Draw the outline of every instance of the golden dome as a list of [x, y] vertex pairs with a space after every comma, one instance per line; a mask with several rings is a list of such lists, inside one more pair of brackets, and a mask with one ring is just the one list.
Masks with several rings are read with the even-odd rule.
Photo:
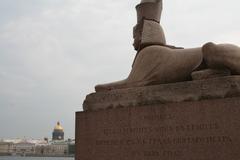
[[57, 122], [57, 124], [54, 128], [54, 130], [64, 131], [63, 130], [63, 128], [60, 124], [60, 122]]

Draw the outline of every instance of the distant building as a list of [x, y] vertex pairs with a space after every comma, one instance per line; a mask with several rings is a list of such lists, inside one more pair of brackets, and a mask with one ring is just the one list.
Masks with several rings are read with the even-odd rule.
[[57, 124], [54, 128], [52, 135], [52, 140], [55, 141], [60, 140], [64, 140], [64, 132], [63, 128], [60, 124], [60, 122], [57, 122]]
[[50, 142], [46, 145], [40, 145], [36, 146], [36, 152], [35, 152], [37, 156], [54, 156], [63, 157], [70, 156], [74, 156], [75, 148], [75, 141], [71, 140], [65, 141], [58, 140], [56, 141], [52, 141]]
[[68, 143], [67, 143], [64, 141], [54, 141], [56, 142], [52, 142], [51, 146], [50, 144], [52, 151], [53, 149], [53, 154], [58, 156], [65, 155], [65, 157], [68, 153]]
[[61, 143], [57, 142], [59, 143], [45, 145], [43, 146], [36, 146], [36, 155], [39, 156], [46, 156], [53, 157], [51, 156], [58, 157], [63, 157], [67, 156], [68, 146], [68, 145], [64, 143]]
[[13, 153], [13, 149], [14, 145], [12, 142], [6, 142], [0, 141], [0, 155], [11, 155]]
[[42, 145], [47, 144], [47, 142], [43, 140], [39, 140], [27, 139], [29, 140], [23, 139], [5, 139], [0, 141], [0, 155], [11, 155], [28, 156], [34, 156], [35, 154], [35, 149], [37, 145]]
[[0, 138], [0, 156], [3, 155], [12, 155], [25, 156], [29, 156], [48, 157], [46, 156], [53, 157], [73, 157], [75, 152], [75, 140], [69, 139], [65, 141], [64, 140], [64, 132], [63, 128], [60, 124], [59, 121], [52, 132], [52, 141], [48, 141], [48, 138], [44, 138], [44, 140], [28, 139], [7, 139], [1, 140]]
[[75, 152], [75, 140], [73, 140], [69, 139], [68, 142], [68, 155], [74, 156]]
[[52, 133], [52, 141], [49, 141], [48, 144], [44, 145], [37, 145], [35, 149], [37, 157], [38, 156], [57, 156], [61, 157], [70, 156], [74, 156], [75, 148], [75, 141], [70, 139], [64, 141], [64, 130], [62, 126], [61, 127], [60, 122], [57, 122], [57, 124], [54, 128], [53, 132]]
[[20, 142], [15, 144], [13, 149], [13, 153], [17, 155], [26, 156], [34, 155], [35, 153], [35, 143], [29, 142], [26, 140], [24, 140]]

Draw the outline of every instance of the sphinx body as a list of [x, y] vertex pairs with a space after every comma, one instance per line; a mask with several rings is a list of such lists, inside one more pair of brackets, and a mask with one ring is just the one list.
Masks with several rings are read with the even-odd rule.
[[123, 88], [136, 87], [158, 84], [172, 83], [184, 81], [192, 79], [191, 75], [194, 71], [206, 69], [226, 69], [230, 70], [231, 74], [240, 74], [240, 48], [237, 46], [229, 44], [223, 44], [217, 45], [213, 43], [206, 43], [203, 47], [186, 49], [169, 45], [166, 42], [164, 32], [160, 24], [160, 20], [162, 9], [162, 0], [142, 0], [140, 4], [136, 6], [137, 14], [137, 25], [134, 27], [133, 32], [134, 41], [133, 45], [137, 53], [136, 57], [133, 64], [132, 69], [128, 77], [124, 80], [108, 84], [98, 85], [95, 88], [96, 91], [104, 91]]

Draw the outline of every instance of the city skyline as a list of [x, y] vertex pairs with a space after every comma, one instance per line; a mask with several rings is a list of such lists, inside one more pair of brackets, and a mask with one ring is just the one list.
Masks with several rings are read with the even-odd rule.
[[[60, 140], [64, 140], [73, 139], [76, 137], [65, 137], [64, 134], [65, 130], [64, 132], [64, 126], [63, 128], [61, 124], [59, 121], [55, 123], [55, 126], [53, 126], [51, 131], [48, 134], [48, 136], [38, 138], [30, 137], [22, 136], [24, 137], [10, 137], [0, 138], [0, 142], [2, 139], [2, 141], [7, 140], [21, 140], [19, 141], [26, 140], [39, 140], [43, 141], [47, 140], [48, 141], [52, 141], [56, 140], [56, 136], [54, 138], [54, 132], [56, 132], [56, 130], [61, 130], [59, 131], [63, 132], [63, 134], [61, 138], [62, 139], [57, 139]], [[57, 137], [58, 138], [60, 137]]]
[[[34, 0], [27, 0], [23, 3], [16, 0], [2, 0], [0, 4], [0, 46], [1, 50], [0, 55], [0, 103], [1, 107], [0, 118], [0, 128], [1, 126], [0, 138], [21, 138], [26, 137], [39, 139], [45, 137], [51, 137], [51, 133], [57, 121], [60, 121], [65, 131], [65, 137], [74, 138], [75, 118], [75, 111], [82, 111], [82, 104], [86, 95], [94, 91], [94, 86], [97, 84], [123, 79], [127, 76], [131, 68], [132, 62], [136, 53], [132, 46], [132, 28], [136, 23], [136, 14], [134, 10], [135, 5], [141, 0], [135, 0], [131, 1], [125, 0], [113, 2], [109, 0], [96, 1], [98, 0], [71, 0], [67, 1], [61, 0], [44, 0], [40, 1]], [[165, 31], [168, 44], [189, 48], [190, 47], [200, 47], [205, 43], [211, 41], [218, 43], [231, 43], [240, 45], [240, 22], [238, 5], [240, 2], [232, 0], [220, 2], [216, 0], [209, 1], [205, 0], [201, 1], [185, 1], [184, 4], [180, 1], [175, 0], [171, 1], [164, 1], [163, 17], [161, 23]]]

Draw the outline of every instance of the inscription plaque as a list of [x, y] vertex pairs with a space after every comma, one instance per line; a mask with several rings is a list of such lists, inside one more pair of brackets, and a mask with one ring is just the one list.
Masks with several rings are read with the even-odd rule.
[[156, 105], [112, 109], [90, 112], [80, 112], [76, 113], [76, 160], [159, 160], [157, 159], [166, 160], [240, 160], [240, 98], [235, 98], [231, 98], [178, 103], [166, 104], [160, 106]]

